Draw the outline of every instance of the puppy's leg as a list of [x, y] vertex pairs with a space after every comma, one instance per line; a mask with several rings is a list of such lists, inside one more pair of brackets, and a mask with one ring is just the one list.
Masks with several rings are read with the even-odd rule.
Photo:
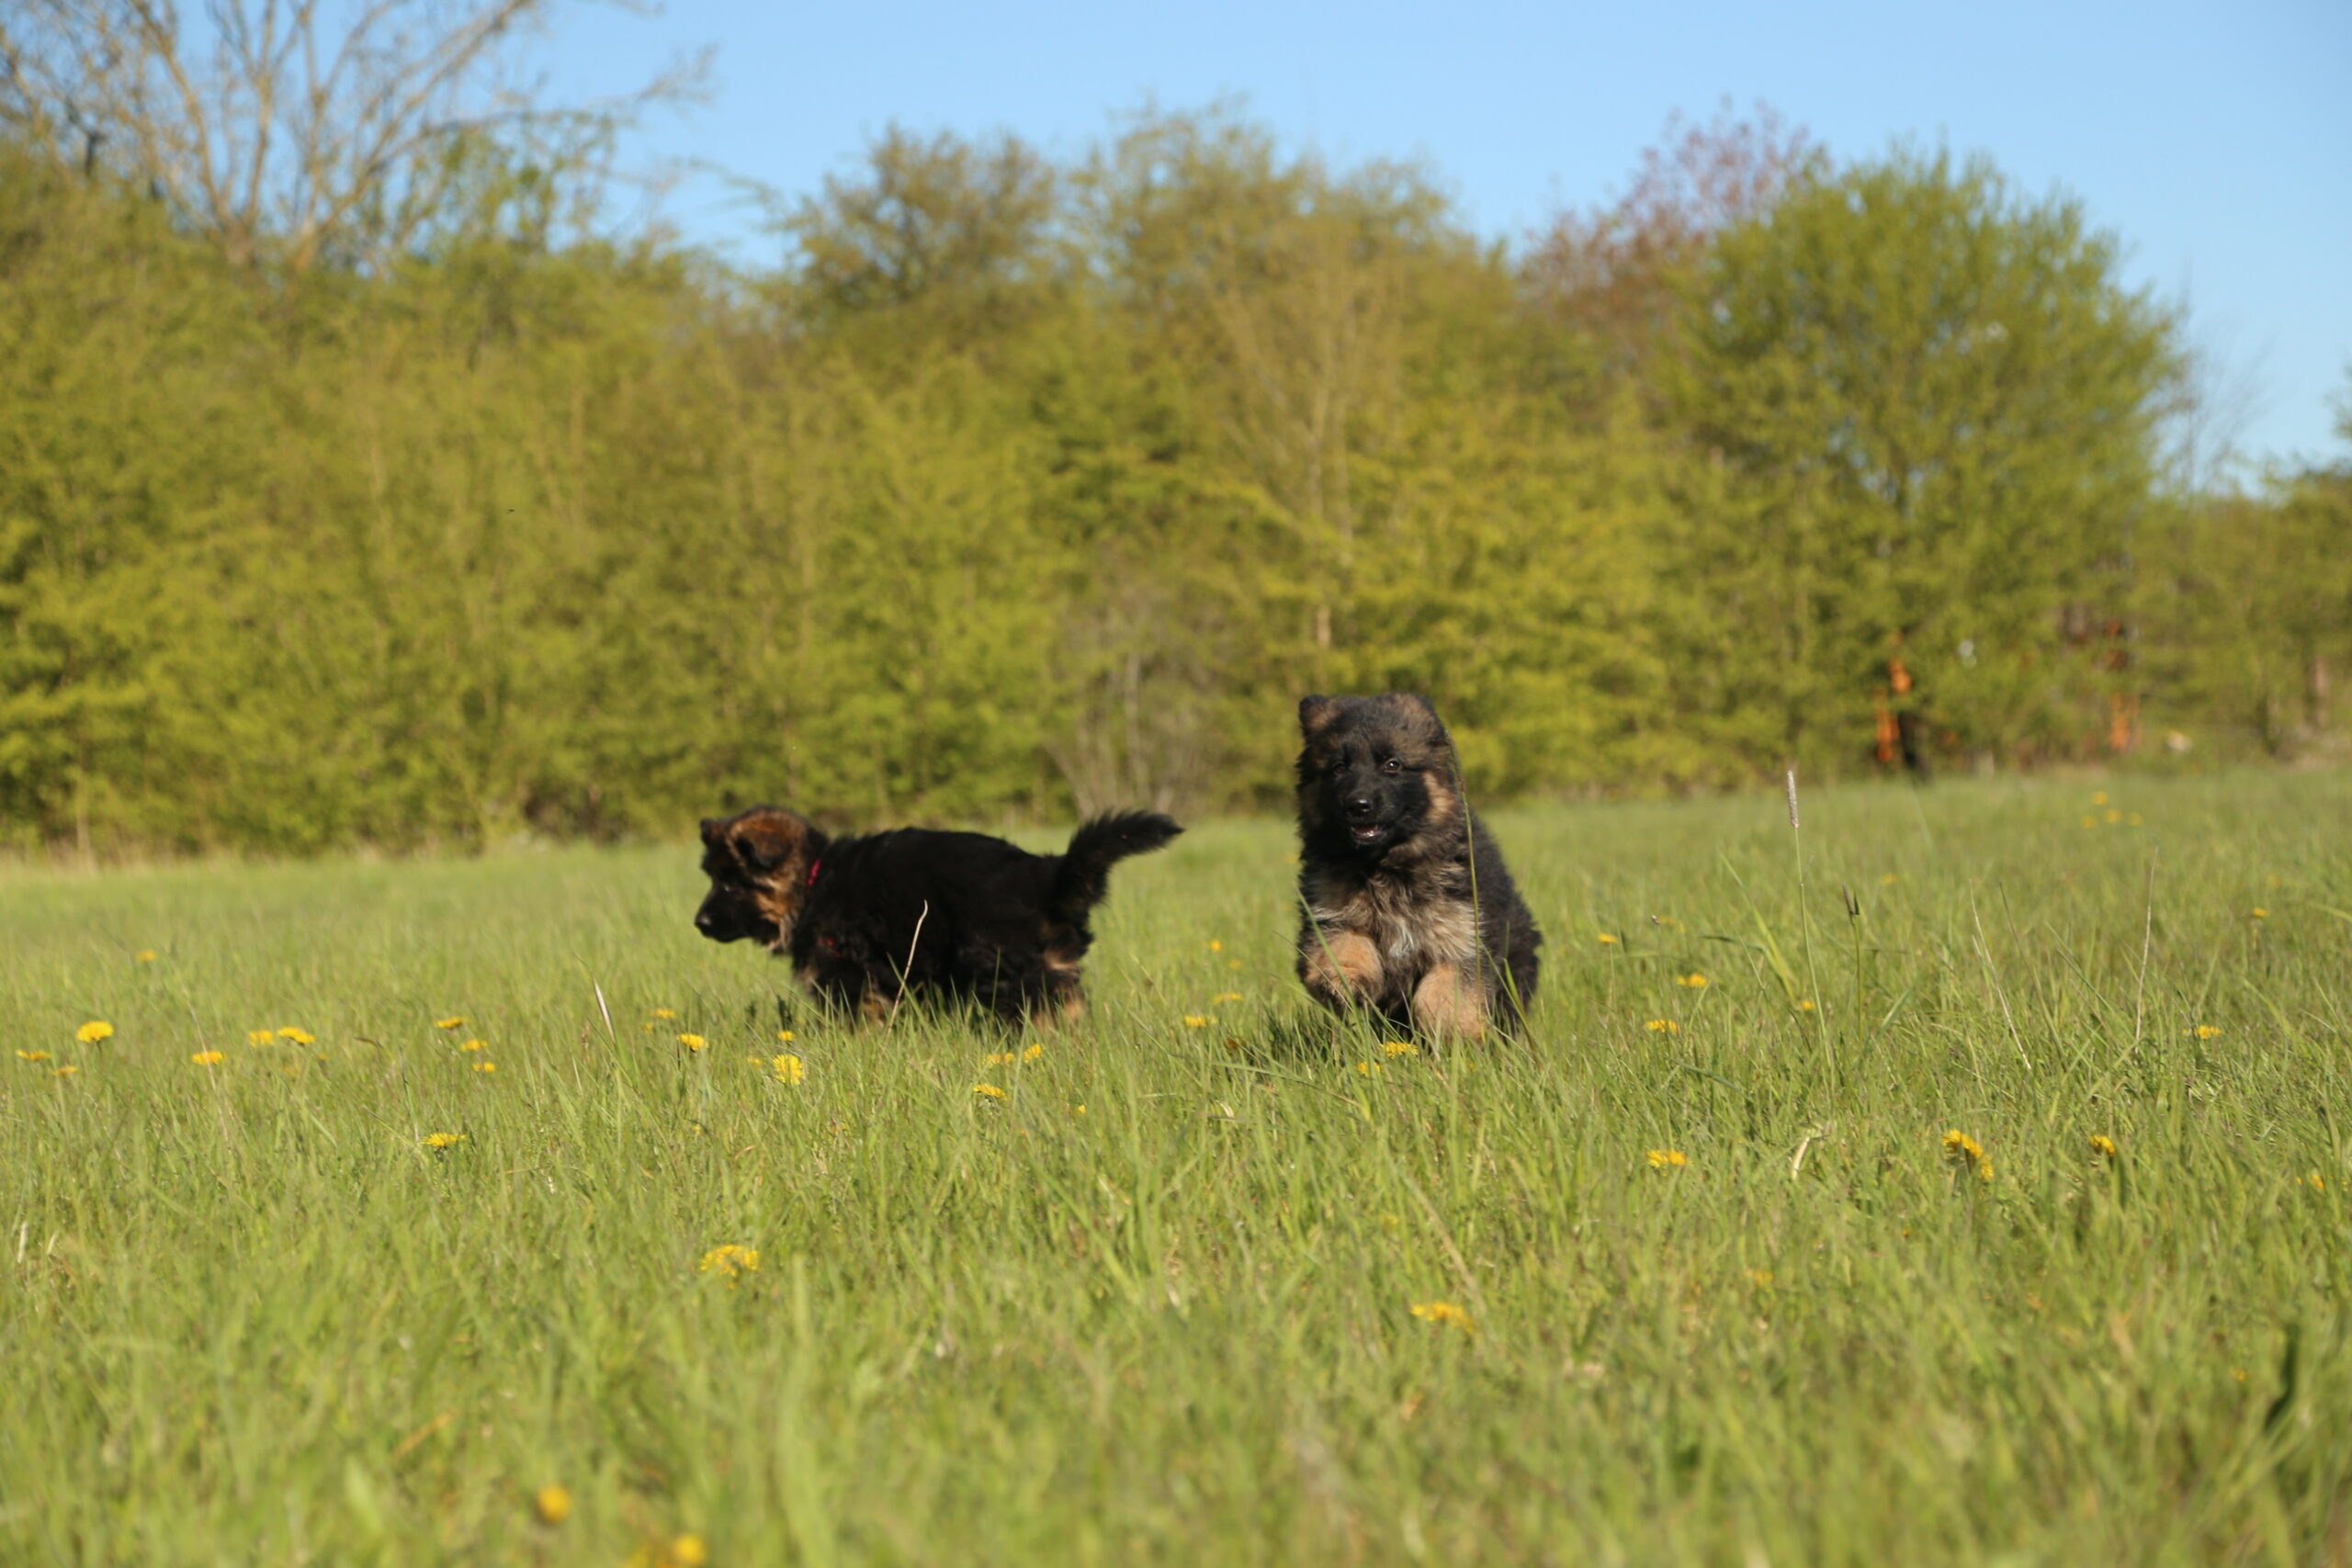
[[1354, 931], [1309, 929], [1302, 953], [1300, 976], [1311, 994], [1327, 1006], [1340, 1010], [1377, 998], [1384, 980], [1384, 968], [1378, 950], [1369, 939]]
[[1417, 1027], [1431, 1034], [1476, 1041], [1483, 1038], [1486, 1029], [1486, 998], [1476, 977], [1453, 963], [1439, 963], [1429, 971], [1415, 988], [1411, 1000], [1411, 1015]]

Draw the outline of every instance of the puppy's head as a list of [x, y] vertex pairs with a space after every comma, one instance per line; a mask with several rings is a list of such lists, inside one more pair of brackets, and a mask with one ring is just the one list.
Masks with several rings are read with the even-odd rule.
[[1415, 694], [1390, 694], [1371, 697], [1308, 696], [1299, 705], [1304, 745], [1296, 764], [1301, 829], [1308, 841], [1328, 852], [1351, 854], [1372, 863], [1431, 829], [1460, 818], [1457, 759], [1446, 728], [1427, 699]]
[[702, 867], [712, 884], [695, 918], [695, 928], [709, 939], [725, 942], [751, 938], [775, 951], [786, 945], [823, 841], [823, 834], [800, 815], [763, 806], [727, 818], [705, 818], [700, 825], [704, 849]]

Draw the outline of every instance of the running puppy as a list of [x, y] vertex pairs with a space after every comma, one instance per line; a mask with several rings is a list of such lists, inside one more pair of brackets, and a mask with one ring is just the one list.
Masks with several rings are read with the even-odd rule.
[[1393, 1023], [1427, 1032], [1478, 1040], [1492, 1023], [1507, 1030], [1519, 1024], [1536, 987], [1541, 935], [1496, 846], [1461, 795], [1457, 758], [1446, 728], [1426, 698], [1413, 694], [1390, 694], [1373, 697], [1307, 696], [1299, 706], [1304, 746], [1297, 761], [1303, 918], [1297, 971], [1310, 994], [1335, 1011], [1368, 1006]]
[[703, 935], [722, 942], [750, 938], [791, 959], [797, 977], [822, 1000], [879, 1021], [910, 990], [984, 1007], [1009, 1023], [1075, 1021], [1084, 1010], [1080, 966], [1091, 942], [1089, 915], [1106, 895], [1109, 870], [1122, 858], [1161, 847], [1183, 830], [1167, 816], [1139, 812], [1099, 818], [1080, 826], [1061, 855], [1035, 855], [1002, 840], [976, 833], [903, 829], [863, 836], [831, 837], [795, 812], [766, 806], [701, 824], [704, 871], [712, 884], [694, 919]]

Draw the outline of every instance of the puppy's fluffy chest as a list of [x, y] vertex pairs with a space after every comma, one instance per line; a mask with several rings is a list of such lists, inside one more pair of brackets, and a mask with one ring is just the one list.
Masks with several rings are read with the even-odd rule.
[[1476, 906], [1452, 877], [1426, 866], [1406, 874], [1380, 869], [1362, 875], [1328, 873], [1309, 874], [1305, 890], [1310, 919], [1326, 932], [1351, 932], [1374, 943], [1391, 975], [1416, 975], [1441, 962], [1468, 966], [1477, 955], [1478, 926]]

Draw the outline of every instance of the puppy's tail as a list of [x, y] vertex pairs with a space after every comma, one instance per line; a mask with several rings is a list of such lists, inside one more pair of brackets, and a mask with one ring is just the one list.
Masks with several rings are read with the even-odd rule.
[[1090, 911], [1105, 897], [1110, 869], [1123, 858], [1159, 849], [1183, 831], [1181, 826], [1164, 814], [1134, 812], [1102, 816], [1080, 826], [1057, 865], [1049, 896], [1049, 910], [1056, 919], [1081, 926]]

